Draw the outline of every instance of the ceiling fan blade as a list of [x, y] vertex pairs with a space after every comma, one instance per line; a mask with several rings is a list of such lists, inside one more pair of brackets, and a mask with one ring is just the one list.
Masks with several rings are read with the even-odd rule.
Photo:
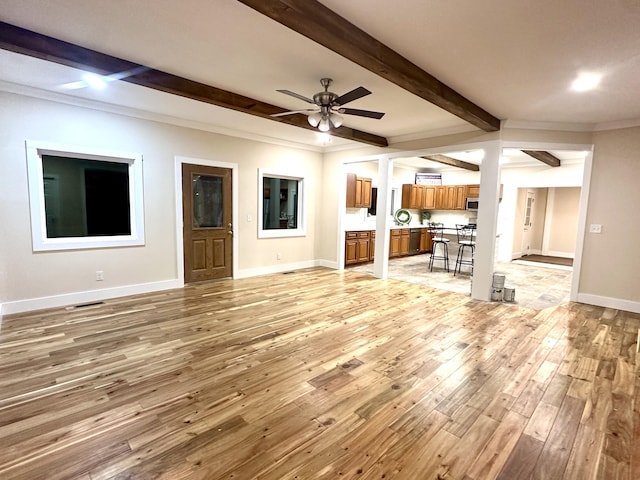
[[343, 105], [350, 102], [368, 95], [372, 93], [364, 87], [360, 86], [351, 91], [344, 94], [338, 97], [333, 103], [334, 104]]
[[312, 99], [288, 90], [277, 90], [278, 92], [289, 95], [304, 101], [308, 103], [315, 104], [315, 103]]
[[300, 113], [304, 113], [313, 112], [317, 111], [317, 109], [304, 109], [302, 110], [297, 110], [289, 111], [273, 114], [269, 115], [272, 117], [278, 117], [283, 116]]
[[377, 119], [381, 119], [386, 113], [365, 110], [346, 108], [339, 108], [340, 113], [359, 116], [364, 117]]

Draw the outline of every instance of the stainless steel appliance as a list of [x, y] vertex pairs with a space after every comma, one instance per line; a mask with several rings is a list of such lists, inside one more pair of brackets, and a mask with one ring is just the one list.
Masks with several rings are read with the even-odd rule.
[[479, 205], [479, 198], [469, 197], [466, 200], [466, 210], [469, 211], [478, 211]]
[[420, 245], [421, 229], [411, 229], [410, 232], [409, 250], [409, 254], [416, 254], [420, 252]]

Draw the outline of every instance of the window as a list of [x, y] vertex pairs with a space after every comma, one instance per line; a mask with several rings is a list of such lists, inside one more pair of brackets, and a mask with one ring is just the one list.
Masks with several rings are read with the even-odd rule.
[[302, 236], [306, 235], [304, 220], [304, 181], [302, 177], [276, 174], [260, 169], [259, 174], [259, 218], [260, 219], [258, 237], [265, 238], [295, 236]]
[[77, 249], [140, 245], [144, 245], [144, 231], [142, 203], [142, 157], [138, 154], [102, 151], [77, 147], [27, 141], [27, 158], [33, 247], [34, 251]]

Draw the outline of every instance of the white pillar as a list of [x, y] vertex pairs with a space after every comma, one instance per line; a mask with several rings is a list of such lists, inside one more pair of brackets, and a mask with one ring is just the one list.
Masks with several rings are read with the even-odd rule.
[[373, 274], [377, 278], [386, 279], [388, 275], [388, 264], [390, 237], [391, 222], [389, 213], [391, 205], [393, 170], [393, 160], [385, 157], [378, 160], [378, 186], [376, 216], [376, 230], [375, 253]]
[[474, 260], [472, 292], [472, 298], [486, 301], [490, 300], [494, 263], [497, 226], [500, 179], [500, 169], [501, 141], [495, 141], [487, 144], [484, 148], [485, 155], [482, 161], [480, 186], [479, 207], [477, 220], [476, 245]]

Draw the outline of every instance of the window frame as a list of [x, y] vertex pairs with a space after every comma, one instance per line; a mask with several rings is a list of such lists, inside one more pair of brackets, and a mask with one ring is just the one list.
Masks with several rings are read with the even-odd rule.
[[[306, 236], [306, 204], [305, 177], [301, 175], [284, 174], [276, 170], [264, 169], [260, 168], [258, 171], [258, 219], [257, 223], [258, 231], [258, 238], [272, 238], [295, 237]], [[275, 178], [286, 180], [295, 180], [298, 184], [298, 196], [297, 200], [298, 224], [297, 228], [293, 229], [263, 229], [263, 217], [264, 213], [263, 209], [264, 191], [264, 177]]]
[[[90, 147], [85, 147], [30, 140], [26, 140], [26, 151], [30, 213], [31, 219], [32, 247], [34, 252], [46, 251], [91, 249], [134, 246], [145, 245], [144, 226], [143, 182], [142, 154], [129, 152], [115, 151]], [[48, 155], [108, 162], [128, 164], [130, 223], [131, 235], [67, 237], [47, 238], [42, 155]]]

